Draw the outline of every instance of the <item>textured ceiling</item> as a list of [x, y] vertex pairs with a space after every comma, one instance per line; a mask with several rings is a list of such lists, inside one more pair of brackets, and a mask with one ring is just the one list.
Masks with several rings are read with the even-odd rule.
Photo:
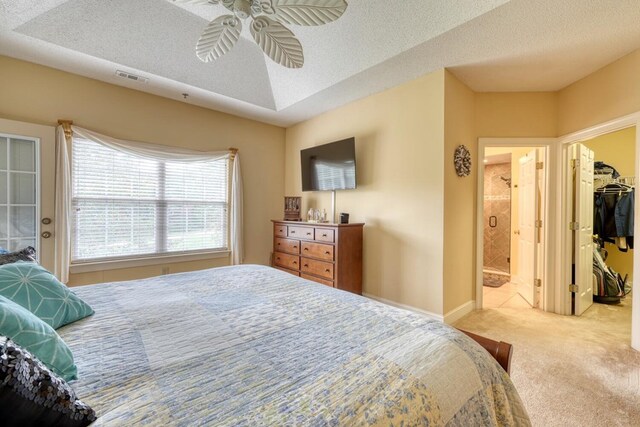
[[[239, 42], [231, 52], [215, 62], [204, 64], [195, 57], [195, 44], [208, 21], [228, 12], [223, 6], [197, 6], [176, 4], [168, 0], [0, 0], [0, 54], [18, 58], [175, 99], [182, 99], [181, 93], [190, 93], [187, 102], [285, 126], [446, 66], [476, 91], [532, 91], [557, 90], [640, 47], [640, 10], [638, 0], [456, 0], [348, 0], [349, 8], [338, 21], [319, 27], [289, 26], [303, 44], [306, 64], [299, 70], [283, 68], [264, 56], [249, 34], [246, 24]], [[149, 83], [135, 83], [114, 76], [117, 68], [149, 78]]]

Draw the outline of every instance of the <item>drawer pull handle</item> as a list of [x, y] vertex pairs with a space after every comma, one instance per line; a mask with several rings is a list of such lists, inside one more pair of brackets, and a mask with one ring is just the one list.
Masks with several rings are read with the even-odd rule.
[[278, 257], [275, 259], [279, 261], [279, 260], [282, 258]]
[[293, 264], [296, 265], [297, 265], [297, 261], [293, 261]]
[[296, 249], [298, 248], [297, 245], [294, 245], [293, 248]]
[[306, 235], [309, 236], [312, 234], [309, 232], [307, 232]]
[[282, 243], [277, 243], [278, 246], [282, 245], [280, 244]]
[[295, 234], [295, 230], [293, 230], [289, 233], [294, 234]]
[[305, 247], [304, 250], [304, 251], [308, 251], [309, 249]]
[[325, 234], [322, 234], [322, 237], [327, 237], [327, 236], [326, 232]]
[[327, 255], [330, 255], [330, 251], [325, 251], [326, 256]]
[[308, 264], [304, 264], [304, 267], [309, 267], [309, 265]]
[[330, 271], [330, 269], [325, 269], [325, 272], [329, 273]]

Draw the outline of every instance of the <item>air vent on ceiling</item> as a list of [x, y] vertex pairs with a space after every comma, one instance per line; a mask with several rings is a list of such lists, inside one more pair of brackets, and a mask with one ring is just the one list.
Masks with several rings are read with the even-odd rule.
[[146, 83], [148, 82], [148, 78], [147, 78], [133, 74], [124, 71], [118, 70], [117, 69], [116, 74], [116, 75], [122, 78], [125, 78], [129, 80], [134, 81], [141, 83]]

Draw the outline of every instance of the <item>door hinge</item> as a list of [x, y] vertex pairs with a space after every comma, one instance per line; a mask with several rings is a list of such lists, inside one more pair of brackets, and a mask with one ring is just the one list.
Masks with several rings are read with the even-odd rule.
[[542, 287], [542, 280], [540, 279], [535, 279], [534, 282], [535, 287], [539, 287], [538, 288]]
[[572, 159], [571, 162], [571, 166], [575, 168], [579, 166], [580, 166], [580, 159]]
[[569, 287], [569, 291], [574, 293], [578, 293], [579, 289], [578, 285], [574, 284], [570, 284]]
[[535, 227], [538, 228], [542, 228], [543, 224], [543, 221], [541, 220], [536, 220], [535, 223]]
[[536, 165], [536, 169], [541, 170], [544, 168], [544, 163], [542, 162], [537, 162]]
[[574, 231], [579, 230], [579, 223], [577, 222], [570, 222], [569, 226], [570, 230]]

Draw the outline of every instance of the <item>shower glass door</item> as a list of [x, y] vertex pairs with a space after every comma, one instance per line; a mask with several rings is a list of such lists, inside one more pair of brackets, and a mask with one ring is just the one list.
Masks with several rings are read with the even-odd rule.
[[9, 252], [32, 246], [38, 251], [38, 220], [39, 215], [38, 196], [39, 171], [38, 156], [38, 139], [0, 134], [0, 247]]

